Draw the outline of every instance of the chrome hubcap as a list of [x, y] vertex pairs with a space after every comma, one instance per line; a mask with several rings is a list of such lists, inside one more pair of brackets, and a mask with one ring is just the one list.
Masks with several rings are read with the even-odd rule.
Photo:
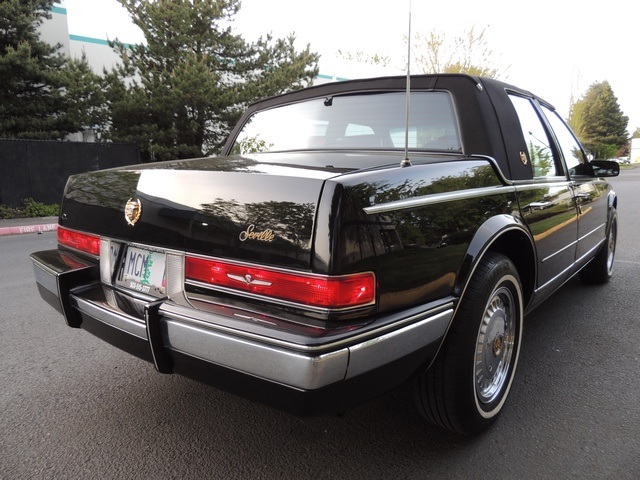
[[514, 297], [507, 287], [500, 287], [492, 295], [485, 309], [477, 340], [475, 358], [475, 383], [476, 393], [479, 401], [486, 404], [495, 400], [500, 394], [507, 380], [511, 369], [514, 356], [514, 340], [516, 333], [516, 317]]
[[613, 269], [615, 252], [616, 236], [617, 232], [615, 222], [612, 227], [609, 237], [608, 244], [607, 269], [610, 275]]

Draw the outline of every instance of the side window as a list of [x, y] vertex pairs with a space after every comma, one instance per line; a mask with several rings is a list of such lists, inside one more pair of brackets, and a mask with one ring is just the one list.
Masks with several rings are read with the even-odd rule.
[[543, 111], [549, 122], [555, 134], [570, 175], [584, 175], [590, 173], [588, 165], [583, 151], [579, 143], [565, 122], [560, 118], [556, 112], [551, 110], [544, 106], [542, 106]]
[[532, 166], [534, 177], [549, 177], [562, 175], [562, 172], [557, 172], [551, 148], [551, 144], [541, 120], [536, 111], [534, 106], [529, 99], [514, 95], [509, 95], [518, 115], [524, 137], [527, 147], [528, 156]]
[[344, 137], [354, 136], [371, 135], [375, 135], [375, 133], [371, 127], [364, 125], [350, 123], [346, 126]]

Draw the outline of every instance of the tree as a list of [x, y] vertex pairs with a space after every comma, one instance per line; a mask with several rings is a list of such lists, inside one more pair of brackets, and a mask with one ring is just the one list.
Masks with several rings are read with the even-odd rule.
[[139, 144], [144, 159], [153, 160], [194, 157], [213, 153], [219, 149], [247, 104], [260, 98], [303, 87], [310, 83], [317, 74], [318, 55], [310, 52], [309, 47], [299, 53], [294, 47], [295, 36], [275, 40], [269, 35], [251, 44], [232, 32], [231, 23], [240, 6], [240, 0], [119, 0], [146, 37], [146, 45], [127, 46], [117, 40], [111, 43], [122, 58], [122, 65], [105, 74], [107, 105], [110, 121], [103, 126], [104, 138]]
[[593, 154], [595, 158], [609, 158], [617, 156], [618, 151], [626, 146], [628, 142], [627, 126], [629, 117], [623, 115], [617, 100], [609, 83], [605, 81], [592, 84], [584, 95], [571, 106], [570, 114], [568, 123], [574, 131], [585, 148]]
[[[91, 97], [87, 91], [96, 78], [89, 69], [84, 60], [70, 60], [59, 52], [60, 45], [52, 46], [41, 40], [37, 30], [45, 18], [49, 18], [53, 0], [3, 0], [0, 4], [0, 138], [61, 139], [70, 133], [79, 131], [92, 121], [86, 113]], [[85, 99], [81, 101], [75, 96], [84, 90]]]
[[337, 53], [341, 57], [346, 60], [361, 63], [375, 65], [379, 65], [383, 67], [388, 67], [391, 63], [391, 59], [389, 56], [385, 56], [377, 54], [369, 54], [363, 51], [354, 52], [344, 52], [339, 49]]
[[498, 78], [504, 73], [497, 68], [491, 66], [493, 53], [488, 47], [486, 38], [487, 26], [478, 33], [474, 27], [467, 31], [463, 35], [454, 37], [450, 40], [445, 34], [433, 31], [426, 35], [416, 34], [414, 44], [412, 48], [413, 60], [424, 73], [463, 73], [494, 78]]
[[[492, 66], [493, 53], [487, 46], [486, 34], [488, 27], [477, 33], [474, 26], [462, 35], [450, 39], [444, 33], [433, 31], [426, 35], [415, 33], [411, 50], [412, 54], [411, 62], [423, 73], [463, 73], [493, 78], [498, 78], [506, 72]], [[390, 57], [377, 54], [370, 54], [360, 51], [355, 53], [338, 50], [339, 55], [348, 60], [374, 65], [388, 66], [392, 63]], [[404, 42], [408, 41], [406, 36]]]

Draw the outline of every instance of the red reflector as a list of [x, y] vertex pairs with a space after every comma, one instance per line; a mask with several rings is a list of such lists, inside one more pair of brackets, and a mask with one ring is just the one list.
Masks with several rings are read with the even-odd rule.
[[83, 233], [66, 229], [66, 228], [58, 226], [58, 244], [70, 247], [75, 249], [95, 256], [99, 256], [100, 250], [100, 237], [95, 235]]
[[270, 269], [231, 264], [213, 260], [190, 257], [186, 257], [185, 278], [217, 286], [224, 287], [306, 305], [333, 309], [359, 306], [372, 303], [375, 298], [375, 275], [371, 272], [358, 274], [331, 277], [288, 273]]

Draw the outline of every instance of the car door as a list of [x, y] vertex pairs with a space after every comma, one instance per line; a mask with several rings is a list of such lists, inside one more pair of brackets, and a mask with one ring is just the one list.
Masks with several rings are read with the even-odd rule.
[[537, 254], [537, 292], [548, 288], [552, 289], [566, 280], [572, 272], [577, 252], [578, 226], [578, 211], [574, 197], [575, 191], [574, 184], [568, 177], [553, 140], [534, 100], [528, 97], [510, 93], [509, 96], [517, 114], [523, 134], [524, 142], [519, 161], [530, 164], [533, 178], [529, 181], [520, 181], [516, 184], [522, 215], [535, 241]]
[[607, 201], [609, 187], [606, 181], [594, 178], [592, 170], [588, 164], [585, 154], [579, 143], [569, 128], [556, 112], [542, 105], [542, 110], [552, 128], [569, 175], [578, 214], [578, 241], [576, 255], [576, 260], [579, 264], [591, 251], [599, 246], [606, 236], [606, 227], [608, 206]]

